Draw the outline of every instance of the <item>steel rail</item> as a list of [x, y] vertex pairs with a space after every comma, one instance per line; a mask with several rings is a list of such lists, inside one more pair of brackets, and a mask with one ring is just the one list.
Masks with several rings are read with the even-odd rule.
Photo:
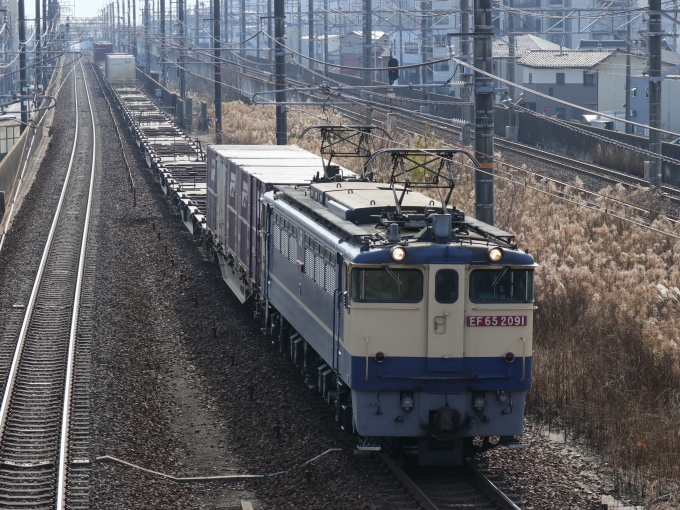
[[44, 250], [26, 310], [15, 352], [5, 388], [2, 403], [0, 406], [0, 440], [3, 436], [7, 417], [8, 406], [13, 388], [17, 370], [21, 357], [21, 351], [25, 340], [33, 310], [42, 279], [54, 236], [61, 213], [63, 204], [70, 179], [76, 152], [79, 127], [77, 84], [76, 74], [74, 72], [74, 95], [76, 115], [75, 116], [75, 126], [74, 141], [70, 159], [60, 197]]
[[71, 388], [77, 330], [80, 307], [81, 294], [86, 255], [88, 237], [95, 181], [96, 153], [96, 126], [89, 88], [81, 60], [79, 64], [83, 77], [92, 125], [92, 160], [90, 174], [90, 183], [78, 267], [70, 332], [63, 405], [62, 417], [59, 466], [57, 490], [57, 501], [56, 508], [60, 510], [66, 507], [66, 474], [68, 458], [68, 437], [70, 414]]
[[[646, 180], [633, 175], [590, 163], [576, 160], [567, 156], [556, 154], [524, 144], [507, 140], [501, 137], [495, 137], [495, 142], [498, 148], [559, 168], [588, 176], [613, 185], [620, 184], [627, 186], [640, 186], [648, 188], [650, 183]], [[437, 135], [450, 142], [452, 141], [449, 133], [456, 133], [459, 129], [446, 122], [429, 118], [421, 118], [417, 112], [408, 116], [398, 112], [394, 112], [401, 123], [409, 125], [414, 129], [422, 129], [408, 121], [419, 123], [431, 128], [444, 130], [444, 134], [438, 133]], [[680, 189], [671, 186], [663, 185], [661, 194], [671, 202], [680, 204]], [[353, 120], [362, 119], [361, 115], [343, 108], [335, 108], [343, 115]], [[376, 106], [372, 109], [386, 116], [389, 111], [389, 107]], [[541, 171], [533, 170], [531, 172], [540, 175]]]
[[[84, 111], [78, 97], [77, 73], [74, 73], [74, 87], [75, 125], [73, 146], [60, 197], [25, 313], [0, 408], [0, 464], [3, 468], [1, 480], [0, 507], [44, 508], [49, 507], [63, 509], [66, 505], [66, 481], [67, 473], [71, 384], [83, 278], [93, 195], [96, 148], [96, 126], [90, 93], [82, 63], [78, 63], [83, 77], [92, 125], [92, 160], [89, 183], [79, 178], [78, 168], [82, 169], [89, 154], [82, 145], [83, 129], [78, 118]], [[84, 204], [87, 208], [84, 221], [80, 215]], [[89, 187], [85, 205], [84, 186]]]
[[[601, 180], [610, 184], [637, 185], [644, 187], [649, 187], [649, 181], [639, 177], [595, 164], [575, 160], [571, 158], [539, 149], [519, 142], [514, 142], [498, 136], [493, 136], [498, 147], [547, 164]], [[371, 107], [373, 111], [377, 111], [386, 116], [388, 111], [397, 115], [401, 119], [408, 117], [419, 123], [443, 129], [448, 133], [460, 134], [460, 128], [443, 119], [439, 120], [431, 116], [426, 116], [414, 111], [412, 115], [406, 115], [403, 108], [393, 107], [380, 103], [372, 103]], [[673, 203], [680, 203], [680, 189], [670, 186], [664, 185], [661, 190], [664, 196]], [[250, 78], [267, 82], [266, 77], [258, 75], [263, 73], [253, 69], [246, 68], [248, 72], [236, 71]], [[364, 119], [361, 115], [343, 108], [335, 106], [337, 110], [349, 118]], [[306, 83], [288, 77], [288, 82], [297, 86], [302, 86]], [[446, 141], [452, 141], [448, 135]], [[310, 90], [310, 97], [314, 92]]]
[[520, 510], [520, 508], [490, 480], [473, 465], [472, 463], [468, 462], [467, 465], [469, 471], [472, 475], [482, 486], [485, 493], [503, 510]]
[[[440, 510], [444, 508], [451, 508], [460, 503], [460, 497], [472, 498], [473, 496], [466, 492], [467, 487], [463, 490], [451, 489], [452, 495], [447, 502], [445, 496], [434, 494], [431, 498], [426, 487], [422, 487], [403, 470], [385, 453], [379, 453], [378, 456], [383, 465], [388, 469], [420, 506], [427, 510]], [[487, 505], [483, 503], [474, 503], [475, 508], [498, 508], [502, 510], [521, 510], [502, 490], [482, 473], [472, 464], [468, 462], [464, 466], [466, 476], [474, 482], [474, 486], [489, 500]], [[444, 499], [438, 503], [436, 501]], [[470, 501], [470, 506], [474, 505]]]

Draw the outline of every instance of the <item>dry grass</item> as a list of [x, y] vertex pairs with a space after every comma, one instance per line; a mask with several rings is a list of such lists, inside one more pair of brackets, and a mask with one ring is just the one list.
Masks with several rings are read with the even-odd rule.
[[[528, 398], [528, 412], [539, 421], [585, 442], [599, 452], [622, 489], [633, 488], [650, 503], [648, 508], [677, 508], [680, 504], [677, 492], [680, 480], [680, 363], [680, 243], [677, 239], [637, 227], [603, 213], [604, 209], [625, 216], [630, 212], [603, 199], [587, 202], [600, 210], [585, 209], [586, 199], [571, 189], [564, 190], [500, 164], [495, 171], [537, 189], [497, 179], [496, 195], [497, 226], [517, 234], [518, 245], [531, 251], [539, 265], [536, 272], [537, 309], [535, 319], [533, 387]], [[223, 144], [275, 144], [274, 109], [234, 103], [223, 104]], [[302, 142], [293, 138], [307, 126], [324, 122], [294, 110], [288, 114], [289, 140], [317, 154], [321, 143], [317, 133], [309, 133]], [[456, 164], [457, 185], [453, 204], [470, 214], [474, 213], [473, 177], [469, 168]], [[436, 139], [400, 137], [397, 142], [424, 147], [439, 146]], [[680, 235], [680, 228], [662, 217], [654, 220], [652, 226]], [[610, 196], [632, 198], [622, 188], [605, 189]], [[339, 160], [341, 164], [358, 172], [357, 160]], [[330, 117], [331, 122], [342, 123], [340, 117]], [[647, 191], [637, 190], [632, 194], [643, 196]], [[383, 161], [381, 173], [390, 167]]]
[[[539, 265], [536, 274], [537, 307], [534, 332], [534, 370], [533, 387], [528, 397], [528, 412], [541, 422], [586, 442], [603, 456], [622, 490], [627, 489], [656, 502], [648, 508], [676, 508], [680, 503], [676, 492], [680, 475], [680, 379], [678, 346], [680, 342], [680, 244], [677, 239], [637, 227], [603, 213], [604, 208], [625, 216], [626, 210], [605, 200], [594, 201], [601, 211], [585, 209], [586, 200], [572, 189], [559, 190], [551, 183], [528, 179], [529, 185], [576, 202], [572, 203], [514, 184], [497, 180], [496, 198], [497, 226], [517, 233], [520, 246], [529, 248]], [[456, 204], [469, 212], [474, 212], [474, 193], [470, 171], [459, 172]], [[651, 226], [679, 235], [680, 229], [661, 216]], [[621, 188], [602, 190], [607, 195], [630, 199]], [[510, 171], [518, 181], [526, 178], [521, 171]], [[506, 166], [496, 165], [501, 175], [508, 175]], [[638, 190], [632, 195], [644, 195], [646, 191]]]

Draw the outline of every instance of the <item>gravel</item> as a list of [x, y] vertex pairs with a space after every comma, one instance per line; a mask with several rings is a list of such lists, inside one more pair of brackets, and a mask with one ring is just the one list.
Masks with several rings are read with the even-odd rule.
[[[136, 146], [124, 141], [137, 185], [137, 208], [133, 208], [117, 138], [106, 104], [92, 73], [88, 71], [99, 131], [99, 156], [101, 175], [95, 190], [101, 213], [96, 225], [98, 282], [95, 292], [91, 415], [92, 459], [106, 454], [149, 469], [181, 477], [289, 472], [257, 481], [181, 484], [117, 464], [97, 461], [92, 464], [92, 508], [237, 508], [242, 500], [252, 501], [256, 508], [295, 508], [372, 509], [391, 508], [395, 489], [376, 482], [363, 463], [354, 459], [355, 438], [340, 432], [330, 409], [319, 396], [307, 389], [298, 370], [273, 349], [270, 339], [262, 334], [250, 308], [239, 303], [224, 284], [217, 266], [207, 259], [198, 238], [189, 234], [148, 170]], [[497, 449], [483, 454], [484, 466], [520, 492], [528, 509], [596, 508], [601, 492], [608, 490], [591, 461], [547, 439], [529, 426], [526, 438], [531, 447], [524, 450]], [[0, 311], [4, 334], [13, 303], [24, 300], [26, 284], [35, 272], [53, 208], [65, 167], [63, 153], [70, 153], [70, 114], [61, 107], [56, 114], [53, 145], [0, 256]], [[305, 466], [300, 464], [332, 448], [340, 448]], [[66, 88], [59, 99], [63, 108], [69, 93]]]

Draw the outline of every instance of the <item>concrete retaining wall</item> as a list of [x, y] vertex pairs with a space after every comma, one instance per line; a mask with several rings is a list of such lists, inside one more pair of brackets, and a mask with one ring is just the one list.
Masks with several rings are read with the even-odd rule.
[[[0, 191], [4, 191], [5, 195], [5, 208], [0, 210], [0, 226], [5, 212], [11, 205], [19, 179], [19, 175], [24, 165], [24, 160], [30, 146], [32, 137], [33, 150], [30, 155], [32, 159], [43, 136], [44, 126], [44, 117], [49, 112], [45, 110], [36, 113], [30, 120], [30, 126], [26, 128], [20, 137], [11, 149], [0, 162]], [[56, 89], [57, 77], [60, 73], [54, 73], [46, 91], [46, 95], [52, 95]], [[48, 100], [43, 100], [41, 107], [45, 107], [48, 103]]]

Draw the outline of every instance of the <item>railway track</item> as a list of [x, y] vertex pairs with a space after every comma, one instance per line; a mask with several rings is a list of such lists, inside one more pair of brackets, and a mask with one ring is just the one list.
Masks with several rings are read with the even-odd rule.
[[[576, 160], [572, 158], [495, 136], [494, 141], [496, 148], [517, 155], [548, 165], [597, 179], [608, 184], [649, 187], [649, 182], [643, 178], [602, 166]], [[443, 120], [418, 115], [417, 111], [411, 116], [392, 109], [386, 105], [374, 104], [371, 113], [381, 115], [386, 119], [388, 114], [397, 117], [401, 126], [409, 126], [418, 134], [433, 132], [440, 138], [458, 146], [461, 129]], [[662, 186], [662, 194], [670, 201], [680, 205], [680, 189], [669, 186]], [[335, 109], [354, 122], [363, 123], [366, 117], [346, 108], [336, 106]], [[250, 78], [268, 82], [266, 74], [249, 68], [244, 74]], [[287, 81], [295, 87], [307, 87], [307, 83], [288, 78]]]
[[88, 464], [88, 447], [89, 415], [87, 407], [87, 369], [88, 359], [87, 328], [79, 329], [80, 311], [88, 306], [81, 292], [83, 280], [93, 279], [93, 267], [86, 264], [87, 244], [94, 184], [96, 153], [96, 129], [89, 89], [83, 65], [79, 62], [81, 81], [74, 71], [75, 132], [72, 153], [61, 194], [26, 309], [0, 407], [0, 508], [88, 508], [87, 473], [81, 468]]
[[[429, 467], [425, 468], [407, 467], [403, 468], [397, 465], [393, 459], [384, 453], [371, 454], [363, 452], [356, 458], [370, 478], [388, 495], [390, 508], [397, 510], [411, 510], [417, 508], [428, 510], [439, 510], [455, 508], [473, 508], [477, 510], [520, 510], [519, 506], [513, 501], [518, 496], [505, 494], [499, 486], [470, 464], [459, 467]], [[401, 490], [395, 487], [395, 480], [401, 486]]]

